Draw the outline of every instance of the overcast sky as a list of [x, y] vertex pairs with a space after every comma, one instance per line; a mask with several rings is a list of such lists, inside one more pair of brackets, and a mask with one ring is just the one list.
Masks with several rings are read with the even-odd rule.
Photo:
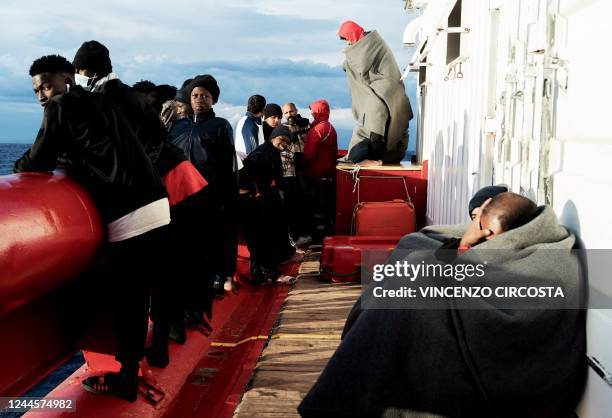
[[[403, 11], [402, 2], [397, 0], [362, 1], [352, 0], [273, 1], [267, 0], [168, 0], [43, 1], [3, 0], [0, 5], [0, 142], [32, 142], [39, 127], [42, 109], [35, 101], [28, 70], [33, 60], [43, 55], [58, 53], [72, 61], [76, 51], [83, 41], [95, 39], [109, 47], [114, 70], [124, 82], [131, 84], [144, 78], [159, 84], [181, 85], [184, 80], [198, 74], [210, 73], [217, 78], [221, 89], [220, 102], [214, 107], [218, 114], [229, 119], [233, 126], [244, 111], [248, 97], [256, 93], [264, 95], [270, 103], [296, 102], [303, 111], [314, 100], [326, 97], [332, 108], [332, 120], [345, 137], [352, 126], [349, 94], [345, 76], [341, 68], [345, 43], [339, 40], [336, 33], [341, 22], [348, 19], [358, 22], [368, 30], [377, 29], [394, 52], [400, 68], [406, 65], [413, 51], [401, 46], [402, 31], [412, 17]], [[406, 84], [414, 108], [414, 77], [409, 77]]]

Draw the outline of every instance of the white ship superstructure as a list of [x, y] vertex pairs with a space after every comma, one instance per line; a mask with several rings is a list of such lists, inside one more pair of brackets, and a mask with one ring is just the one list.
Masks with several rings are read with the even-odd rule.
[[[561, 221], [578, 235], [587, 249], [612, 249], [612, 222], [610, 218], [612, 183], [612, 137], [609, 126], [609, 110], [606, 101], [612, 94], [610, 46], [612, 42], [612, 3], [604, 0], [462, 0], [415, 1], [407, 0], [404, 7], [412, 19], [405, 30], [403, 43], [415, 51], [404, 72], [404, 77], [418, 77], [418, 129], [417, 148], [419, 160], [429, 160], [427, 222], [434, 224], [459, 223], [467, 221], [467, 201], [482, 186], [504, 183], [513, 191], [527, 196], [541, 204], [551, 205]], [[612, 372], [612, 310], [590, 309], [588, 315], [588, 355], [600, 362], [600, 376], [590, 367], [587, 389], [577, 412], [580, 417], [612, 417], [612, 388], [605, 374]], [[608, 298], [608, 305], [612, 305], [612, 290], [600, 280], [589, 284]]]

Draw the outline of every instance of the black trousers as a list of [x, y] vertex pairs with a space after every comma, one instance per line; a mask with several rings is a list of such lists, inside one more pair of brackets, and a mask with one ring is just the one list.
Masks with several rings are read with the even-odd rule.
[[273, 188], [263, 193], [259, 198], [249, 195], [241, 195], [239, 203], [239, 212], [240, 226], [250, 252], [252, 265], [259, 266], [273, 272], [278, 272], [279, 263], [291, 257], [295, 252], [295, 248], [290, 245], [287, 222], [282, 200], [278, 191]]
[[303, 206], [307, 208], [307, 213], [306, 217], [310, 232], [317, 241], [323, 240], [323, 236], [333, 235], [334, 229], [336, 205], [335, 198], [335, 190], [336, 186], [334, 178], [305, 178], [307, 194], [307, 203]]
[[297, 176], [293, 177], [284, 177], [279, 185], [279, 189], [283, 192], [283, 203], [285, 210], [287, 222], [291, 236], [295, 239], [309, 231], [306, 220], [305, 201], [303, 197], [304, 189], [303, 180]]
[[124, 365], [134, 366], [143, 358], [145, 342], [148, 329], [149, 299], [152, 285], [167, 279], [164, 269], [166, 258], [163, 253], [164, 246], [167, 242], [168, 226], [158, 228], [130, 239], [110, 244], [108, 248], [110, 265], [109, 266], [110, 275], [109, 279], [114, 289], [114, 300], [109, 301], [114, 308], [115, 320], [115, 329], [117, 340], [117, 350], [116, 359]]
[[211, 224], [216, 228], [216, 243], [213, 243], [213, 251], [216, 250], [219, 263], [216, 272], [220, 277], [229, 277], [234, 275], [236, 271], [237, 250], [238, 240], [237, 209], [238, 201], [227, 202], [221, 207], [217, 217], [210, 218]]
[[211, 267], [212, 252], [215, 244], [210, 233], [210, 203], [204, 193], [197, 193], [171, 208], [171, 223], [169, 227], [168, 240], [163, 246], [165, 263], [167, 267], [164, 271], [166, 278], [154, 283], [151, 298], [151, 319], [156, 326], [167, 327], [173, 322], [182, 321], [185, 309], [195, 310], [204, 312], [212, 319], [213, 284], [214, 272]]

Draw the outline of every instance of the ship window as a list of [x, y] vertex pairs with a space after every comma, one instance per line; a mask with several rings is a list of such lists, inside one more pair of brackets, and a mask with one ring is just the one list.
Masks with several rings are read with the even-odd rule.
[[[449, 64], [460, 56], [461, 46], [461, 33], [447, 33], [447, 57], [446, 61], [447, 65]], [[450, 14], [449, 14], [447, 26], [449, 28], [457, 28], [462, 27], [461, 16], [462, 0], [457, 0]]]

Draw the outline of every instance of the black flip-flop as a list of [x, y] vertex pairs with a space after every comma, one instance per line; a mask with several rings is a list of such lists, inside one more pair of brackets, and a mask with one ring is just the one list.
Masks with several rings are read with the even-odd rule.
[[136, 401], [138, 392], [137, 390], [131, 391], [126, 390], [126, 388], [114, 379], [122, 379], [116, 374], [107, 373], [105, 376], [91, 376], [83, 380], [82, 385], [83, 389], [92, 393], [113, 396], [132, 402]]

